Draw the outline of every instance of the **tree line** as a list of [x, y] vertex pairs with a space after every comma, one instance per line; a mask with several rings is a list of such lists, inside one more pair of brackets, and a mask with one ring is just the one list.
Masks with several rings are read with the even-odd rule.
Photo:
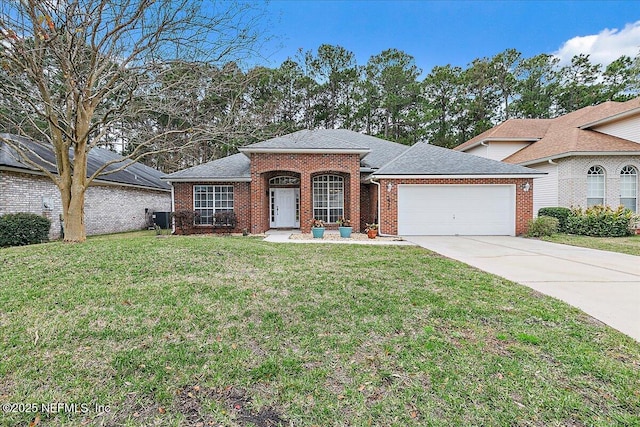
[[[139, 103], [141, 108], [125, 119], [109, 123], [110, 129], [99, 127], [100, 145], [130, 153], [149, 153], [140, 160], [167, 173], [235, 153], [237, 147], [302, 129], [345, 128], [409, 145], [421, 140], [445, 147], [454, 147], [505, 120], [512, 118], [552, 118], [587, 106], [609, 101], [623, 101], [638, 96], [640, 89], [640, 54], [634, 58], [622, 56], [606, 66], [594, 63], [584, 54], [574, 56], [569, 64], [560, 65], [558, 58], [548, 54], [525, 57], [515, 49], [508, 49], [493, 56], [475, 59], [465, 68], [450, 65], [436, 66], [425, 76], [410, 54], [396, 49], [389, 49], [373, 56], [362, 66], [356, 62], [354, 53], [340, 46], [323, 44], [315, 51], [299, 51], [277, 67], [257, 66], [244, 71], [234, 60], [219, 66], [204, 62], [183, 61], [165, 63], [148, 72], [147, 78], [154, 83], [144, 85], [144, 90], [125, 92], [129, 103]], [[24, 126], [25, 120], [4, 121], [2, 130], [10, 132], [14, 122]], [[115, 92], [110, 95], [114, 105], [122, 104]]]
[[323, 44], [315, 51], [301, 51], [275, 68], [259, 66], [244, 72], [234, 61], [218, 68], [207, 65], [193, 65], [175, 72], [198, 75], [198, 82], [188, 90], [177, 86], [172, 102], [182, 106], [175, 117], [158, 117], [161, 126], [194, 126], [197, 121], [211, 121], [224, 124], [225, 133], [203, 141], [178, 155], [167, 152], [149, 159], [152, 165], [166, 171], [172, 171], [233, 153], [238, 146], [303, 129], [344, 128], [410, 145], [422, 139], [443, 147], [454, 147], [509, 118], [551, 118], [606, 101], [624, 101], [637, 96], [640, 90], [640, 55], [633, 58], [622, 56], [605, 67], [590, 61], [589, 55], [576, 55], [568, 65], [560, 65], [558, 58], [548, 54], [525, 57], [515, 49], [508, 49], [492, 57], [475, 59], [465, 68], [449, 65], [435, 67], [424, 77], [413, 56], [396, 49], [389, 49], [371, 57], [365, 65], [357, 64], [354, 53], [340, 46]]

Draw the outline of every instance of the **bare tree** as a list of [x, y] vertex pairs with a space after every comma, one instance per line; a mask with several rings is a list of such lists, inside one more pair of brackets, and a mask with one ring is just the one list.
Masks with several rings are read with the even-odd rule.
[[7, 137], [2, 141], [17, 153], [22, 162], [44, 173], [57, 185], [61, 194], [66, 241], [80, 242], [85, 240], [84, 209], [85, 192], [92, 181], [101, 175], [126, 167], [128, 163], [106, 164], [87, 177], [87, 155], [96, 146], [119, 143], [127, 147], [126, 158], [136, 161], [145, 156], [176, 150], [175, 139], [186, 145], [225, 134], [226, 120], [188, 121], [193, 112], [184, 110], [184, 102], [174, 102], [175, 93], [188, 94], [197, 100], [211, 95], [195, 89], [201, 82], [194, 73], [182, 72], [191, 64], [206, 64], [220, 70], [222, 64], [250, 55], [263, 34], [260, 30], [261, 11], [251, 2], [175, 0], [3, 0], [0, 6], [0, 122], [11, 132], [31, 137], [49, 146], [55, 154], [55, 164], [46, 164], [26, 147]]

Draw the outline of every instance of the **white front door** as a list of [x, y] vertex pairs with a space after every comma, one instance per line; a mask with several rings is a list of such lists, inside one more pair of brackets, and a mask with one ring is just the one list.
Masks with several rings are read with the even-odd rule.
[[270, 214], [271, 219], [270, 223], [270, 227], [275, 228], [295, 228], [299, 227], [299, 222], [297, 219], [297, 202], [299, 191], [297, 188], [274, 188], [270, 190]]

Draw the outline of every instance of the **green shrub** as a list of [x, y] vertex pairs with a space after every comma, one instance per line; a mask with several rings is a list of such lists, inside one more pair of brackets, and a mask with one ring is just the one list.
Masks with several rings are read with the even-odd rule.
[[198, 212], [189, 210], [182, 210], [171, 213], [171, 216], [176, 226], [181, 232], [183, 234], [192, 234], [194, 225], [201, 215]]
[[589, 208], [583, 211], [581, 208], [572, 209], [571, 213], [567, 220], [566, 232], [573, 234], [600, 237], [616, 237], [627, 236], [633, 234], [632, 227], [637, 219], [633, 212], [621, 206], [614, 210], [608, 206], [597, 205]]
[[543, 207], [538, 212], [538, 216], [544, 216], [556, 218], [559, 222], [558, 227], [558, 232], [566, 232], [567, 219], [571, 213], [571, 209], [563, 207]]
[[48, 236], [51, 225], [51, 221], [49, 219], [36, 214], [28, 213], [18, 213], [14, 214], [6, 214], [0, 217], [0, 247], [13, 246], [20, 246], [44, 242], [48, 240]]
[[559, 223], [559, 219], [549, 216], [539, 216], [539, 217], [530, 221], [528, 225], [526, 236], [529, 237], [537, 237], [550, 236], [558, 232]]

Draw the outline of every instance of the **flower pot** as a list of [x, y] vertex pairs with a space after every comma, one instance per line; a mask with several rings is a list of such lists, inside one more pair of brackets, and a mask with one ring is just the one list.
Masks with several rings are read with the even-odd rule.
[[352, 227], [344, 227], [340, 226], [339, 229], [340, 237], [343, 238], [350, 238], [351, 236], [352, 231]]
[[376, 229], [368, 229], [367, 232], [368, 238], [373, 239], [377, 236], [378, 232], [378, 230]]
[[311, 231], [312, 229], [313, 238], [323, 238], [325, 228], [316, 227], [312, 227]]

